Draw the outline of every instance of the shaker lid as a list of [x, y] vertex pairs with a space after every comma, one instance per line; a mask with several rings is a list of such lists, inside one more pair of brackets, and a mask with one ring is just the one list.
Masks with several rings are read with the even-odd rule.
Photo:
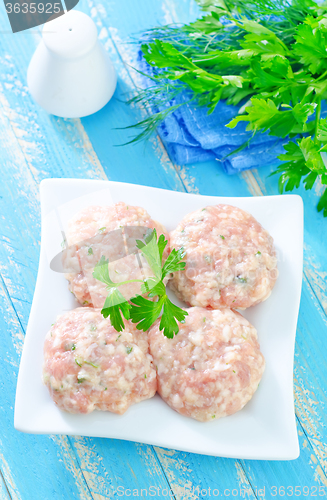
[[85, 55], [92, 50], [97, 41], [97, 29], [92, 19], [87, 15], [80, 11], [72, 10], [65, 14], [50, 21], [45, 24], [42, 33], [43, 40], [48, 49], [59, 57], [68, 59], [73, 58], [77, 58]]

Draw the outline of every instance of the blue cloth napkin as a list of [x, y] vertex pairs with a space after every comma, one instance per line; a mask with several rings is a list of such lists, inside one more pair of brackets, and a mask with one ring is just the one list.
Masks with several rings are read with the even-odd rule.
[[[289, 140], [281, 139], [271, 136], [266, 133], [257, 133], [246, 147], [237, 153], [227, 157], [231, 153], [245, 143], [252, 137], [252, 132], [245, 131], [247, 123], [241, 121], [234, 130], [225, 127], [238, 113], [240, 106], [227, 105], [225, 101], [220, 101], [212, 114], [208, 115], [207, 108], [199, 107], [192, 103], [186, 103], [166, 118], [158, 128], [159, 134], [172, 161], [180, 165], [216, 159], [220, 161], [226, 173], [233, 174], [240, 171], [278, 162], [277, 156], [285, 152], [282, 144]], [[177, 99], [190, 100], [185, 92]]]

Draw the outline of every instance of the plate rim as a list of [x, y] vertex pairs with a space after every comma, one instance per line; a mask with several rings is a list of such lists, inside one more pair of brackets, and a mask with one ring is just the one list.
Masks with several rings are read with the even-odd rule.
[[[35, 288], [30, 315], [26, 332], [26, 339], [32, 337], [32, 333], [30, 333], [30, 319], [37, 307], [34, 298], [38, 289], [38, 284], [41, 273], [42, 260], [41, 257], [44, 252], [44, 237], [43, 232], [44, 228], [43, 221], [45, 213], [45, 204], [44, 199], [47, 189], [52, 186], [63, 183], [90, 184], [101, 184], [105, 187], [115, 186], [143, 189], [151, 191], [158, 191], [171, 193], [179, 196], [183, 195], [189, 197], [212, 198], [216, 199], [233, 200], [245, 199], [255, 203], [260, 203], [264, 200], [279, 199], [291, 199], [298, 204], [299, 218], [301, 222], [301, 226], [298, 230], [302, 241], [301, 252], [302, 258], [299, 267], [303, 268], [303, 200], [298, 194], [275, 195], [258, 197], [248, 196], [244, 197], [236, 196], [215, 196], [175, 191], [169, 189], [146, 186], [122, 182], [110, 181], [106, 180], [49, 178], [42, 180], [40, 184], [41, 206], [41, 238], [40, 257]], [[294, 397], [293, 399], [293, 414], [294, 418], [293, 427], [292, 446], [288, 445], [290, 451], [277, 456], [250, 456], [250, 453], [244, 455], [240, 454], [228, 454], [203, 452], [192, 449], [187, 449], [176, 445], [173, 449], [199, 454], [231, 458], [270, 460], [287, 460], [296, 459], [299, 455], [299, 445], [296, 427], [296, 421], [294, 407]], [[19, 431], [36, 434], [62, 434], [62, 431], [49, 430], [48, 432], [32, 430], [25, 426], [18, 409], [19, 393], [22, 386], [22, 367], [24, 364], [25, 339], [23, 352], [20, 364], [16, 392], [14, 423], [14, 427]], [[301, 288], [298, 290], [297, 305], [295, 313], [297, 324], [300, 304]], [[293, 358], [291, 369], [292, 375], [294, 368], [294, 352], [296, 331], [292, 336], [293, 342], [292, 352]], [[142, 439], [142, 443], [164, 447], [168, 447], [161, 442], [156, 443]], [[81, 435], [95, 437], [110, 437], [94, 433], [78, 433]], [[111, 436], [111, 438], [131, 441], [140, 442], [138, 439]], [[77, 435], [72, 431], [66, 429], [64, 432], [68, 435]]]

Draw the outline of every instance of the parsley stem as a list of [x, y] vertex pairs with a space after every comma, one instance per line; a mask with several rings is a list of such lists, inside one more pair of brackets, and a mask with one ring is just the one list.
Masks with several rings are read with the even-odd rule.
[[[136, 279], [134, 280], [127, 280], [122, 282], [116, 283], [114, 282], [115, 287], [117, 287], [121, 286], [125, 284], [137, 282], [144, 283], [144, 280]], [[112, 286], [108, 287], [111, 288], [111, 287]]]
[[316, 79], [316, 81], [318, 81], [326, 77], [327, 73], [327, 69], [325, 72]]
[[321, 99], [319, 99], [318, 104], [316, 110], [315, 127], [315, 136], [314, 140], [315, 144], [319, 145], [318, 136], [318, 128], [320, 119], [321, 109]]

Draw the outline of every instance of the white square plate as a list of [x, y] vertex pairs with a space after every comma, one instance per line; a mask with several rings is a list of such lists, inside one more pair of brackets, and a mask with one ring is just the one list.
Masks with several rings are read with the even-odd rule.
[[[295, 337], [301, 290], [303, 245], [303, 208], [302, 199], [295, 195], [248, 198], [232, 198], [195, 195], [130, 184], [106, 181], [63, 179], [48, 179], [41, 183], [42, 237], [38, 277], [20, 367], [17, 387], [15, 411], [15, 428], [23, 432], [80, 435], [116, 438], [135, 441], [183, 451], [226, 457], [258, 459], [296, 459], [299, 454], [293, 399], [293, 365]], [[225, 203], [237, 206], [251, 213], [273, 236], [278, 254], [279, 277], [271, 296], [268, 300], [241, 313], [256, 327], [262, 351], [266, 359], [266, 369], [259, 387], [251, 401], [238, 413], [212, 422], [202, 423], [180, 415], [163, 402], [159, 396], [132, 406], [123, 416], [97, 411], [87, 415], [73, 415], [59, 410], [54, 404], [41, 380], [44, 338], [51, 325], [59, 314], [77, 306], [62, 274], [52, 271], [49, 264], [52, 257], [60, 251], [60, 245], [67, 220], [80, 209], [92, 204], [108, 205], [120, 201], [144, 207], [152, 217], [164, 224], [170, 232], [187, 213], [211, 204]]]

